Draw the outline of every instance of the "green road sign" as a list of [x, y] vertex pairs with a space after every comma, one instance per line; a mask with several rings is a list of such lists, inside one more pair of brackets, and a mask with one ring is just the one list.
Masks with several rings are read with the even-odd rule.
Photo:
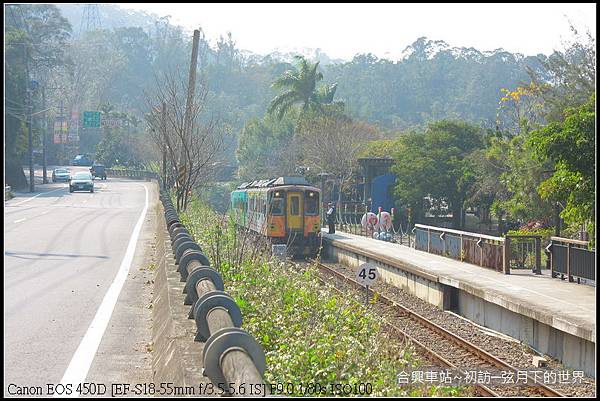
[[100, 128], [100, 112], [94, 111], [85, 111], [83, 114], [83, 127], [86, 128]]

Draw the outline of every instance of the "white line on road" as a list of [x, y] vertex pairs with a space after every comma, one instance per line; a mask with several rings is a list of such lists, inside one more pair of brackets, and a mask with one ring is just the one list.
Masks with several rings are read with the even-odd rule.
[[63, 187], [64, 188], [60, 188], [53, 190], [49, 191], [40, 193], [41, 194], [36, 195], [21, 202], [14, 204], [9, 205], [11, 206], [17, 206], [24, 203], [29, 201], [41, 195], [62, 190], [65, 188]]
[[24, 218], [22, 219], [20, 219], [13, 222], [15, 223], [19, 223], [24, 221], [28, 219]]
[[143, 185], [145, 192], [145, 205], [133, 231], [124, 257], [119, 268], [119, 270], [113, 282], [109, 288], [94, 318], [77, 349], [66, 370], [61, 381], [63, 385], [71, 384], [73, 392], [69, 397], [77, 397], [80, 395], [75, 391], [78, 383], [83, 383], [86, 377], [96, 353], [117, 301], [118, 297], [127, 277], [134, 255], [137, 241], [143, 224], [148, 207], [148, 189]]

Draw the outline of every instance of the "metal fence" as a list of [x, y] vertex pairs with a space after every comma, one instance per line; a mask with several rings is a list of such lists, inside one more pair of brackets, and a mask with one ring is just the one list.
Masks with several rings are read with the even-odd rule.
[[539, 235], [506, 235], [504, 245], [506, 250], [507, 258], [506, 258], [509, 269], [529, 269], [537, 274], [541, 274], [541, 241], [542, 237]]
[[418, 224], [416, 224], [414, 229], [415, 233], [415, 249], [447, 257], [499, 271], [505, 270], [504, 261], [504, 238], [456, 230]]
[[136, 179], [144, 179], [148, 181], [152, 179], [158, 179], [158, 175], [157, 173], [145, 170], [142, 170], [106, 169], [106, 175], [113, 177], [120, 177]]
[[568, 278], [568, 282], [573, 282], [575, 278], [579, 284], [581, 278], [595, 281], [596, 262], [595, 261], [595, 250], [588, 250], [589, 242], [587, 241], [574, 240], [560, 237], [551, 237], [551, 241], [546, 250], [550, 257], [550, 266], [552, 277], [556, 277], [560, 276], [563, 279]]

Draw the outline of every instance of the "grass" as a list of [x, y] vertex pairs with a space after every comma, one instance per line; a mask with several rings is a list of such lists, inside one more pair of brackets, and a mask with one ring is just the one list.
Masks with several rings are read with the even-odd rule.
[[264, 347], [267, 362], [266, 383], [294, 383], [295, 387], [313, 385], [313, 389], [326, 388], [323, 394], [292, 394], [297, 395], [331, 395], [335, 384], [349, 384], [354, 389], [369, 383], [372, 390], [371, 396], [434, 396], [465, 395], [464, 389], [456, 387], [420, 386], [397, 386], [397, 374], [403, 370], [418, 370], [419, 364], [411, 346], [389, 336], [377, 315], [351, 297], [341, 296], [318, 282], [316, 265], [302, 271], [291, 268], [288, 263], [275, 260], [255, 250], [256, 241], [246, 241], [230, 222], [223, 222], [222, 218], [195, 200], [180, 218], [202, 247], [223, 277], [226, 289], [240, 306], [244, 319], [243, 327]]

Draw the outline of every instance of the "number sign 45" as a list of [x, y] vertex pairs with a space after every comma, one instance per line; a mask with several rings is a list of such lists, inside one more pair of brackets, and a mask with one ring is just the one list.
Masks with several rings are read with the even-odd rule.
[[357, 281], [364, 286], [370, 286], [379, 278], [379, 273], [376, 265], [372, 263], [364, 263], [357, 268], [356, 275], [356, 281]]

